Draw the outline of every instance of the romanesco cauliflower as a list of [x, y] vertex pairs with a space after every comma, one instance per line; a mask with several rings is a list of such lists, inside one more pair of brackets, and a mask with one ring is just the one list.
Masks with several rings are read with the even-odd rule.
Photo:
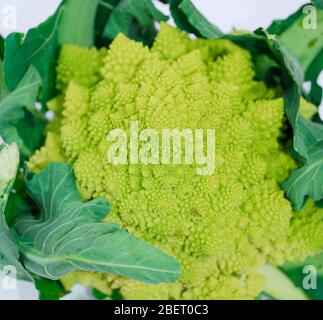
[[[287, 260], [303, 259], [320, 251], [323, 246], [323, 210], [316, 209], [310, 200], [302, 212], [293, 212], [290, 204], [278, 185], [296, 165], [278, 143], [284, 124], [283, 100], [261, 82], [255, 81], [251, 54], [226, 40], [192, 40], [184, 33], [163, 23], [161, 29], [151, 49], [120, 34], [111, 45], [108, 51], [67, 46], [62, 49], [58, 65], [57, 87], [64, 96], [63, 104], [58, 97], [53, 103], [57, 117], [56, 125], [50, 124], [47, 143], [29, 162], [30, 169], [37, 170], [47, 162], [64, 159], [73, 165], [81, 193], [85, 200], [103, 196], [112, 203], [114, 210], [110, 218], [121, 223], [137, 236], [155, 245], [179, 260], [182, 266], [182, 276], [176, 283], [153, 286], [120, 277], [96, 273], [77, 272], [62, 279], [67, 285], [79, 280], [108, 293], [117, 288], [126, 299], [251, 299], [257, 296], [266, 284], [266, 278], [256, 271], [266, 263], [280, 264]], [[128, 129], [132, 120], [140, 120], [141, 128], [192, 128], [216, 128], [216, 172], [209, 176], [197, 176], [194, 165], [111, 165], [106, 160], [108, 132], [115, 128]]]

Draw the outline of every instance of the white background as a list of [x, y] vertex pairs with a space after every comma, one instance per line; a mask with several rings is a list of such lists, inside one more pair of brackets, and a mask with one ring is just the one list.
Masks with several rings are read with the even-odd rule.
[[[219, 1], [213, 0], [193, 0], [193, 2], [208, 19], [226, 32], [230, 31], [234, 27], [240, 29], [253, 30], [260, 26], [264, 27], [268, 27], [273, 20], [285, 18], [296, 10], [303, 4], [310, 1], [296, 0], [236, 0]], [[60, 1], [58, 0], [0, 0], [0, 33], [5, 36], [9, 33], [14, 31], [25, 32], [30, 28], [35, 26], [44, 20], [54, 12]], [[19, 283], [17, 290], [4, 290], [2, 284], [2, 280], [0, 276], [0, 299], [37, 299], [37, 293], [30, 283]], [[11, 5], [16, 8], [17, 16], [17, 25], [15, 30], [9, 30], [5, 29], [2, 23], [6, 13], [6, 6]], [[76, 298], [86, 297], [86, 291], [79, 286], [73, 296]]]
[[[196, 6], [209, 20], [217, 25], [224, 31], [228, 32], [234, 27], [241, 29], [255, 29], [260, 26], [267, 27], [273, 19], [285, 18], [290, 14], [295, 11], [303, 4], [310, 2], [305, 0], [229, 0], [225, 1], [217, 0], [192, 0]], [[58, 0], [0, 0], [0, 13], [5, 14], [1, 11], [8, 5], [12, 5], [16, 7], [17, 11], [17, 30], [9, 30], [11, 31], [19, 31], [24, 32], [30, 28], [35, 26], [41, 22], [54, 12], [60, 1]], [[8, 30], [4, 30], [1, 25], [0, 30], [1, 34], [7, 34]]]

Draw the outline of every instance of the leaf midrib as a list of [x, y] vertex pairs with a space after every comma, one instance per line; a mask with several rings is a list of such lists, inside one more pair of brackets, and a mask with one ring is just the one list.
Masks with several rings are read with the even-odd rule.
[[100, 266], [104, 266], [113, 268], [115, 267], [119, 268], [132, 269], [137, 269], [158, 272], [158, 273], [163, 272], [169, 274], [173, 274], [175, 275], [180, 273], [177, 271], [172, 271], [165, 269], [156, 268], [134, 265], [123, 264], [111, 263], [92, 259], [88, 259], [73, 255], [63, 255], [59, 256], [55, 255], [52, 255], [45, 257], [39, 254], [37, 250], [31, 248], [25, 245], [19, 244], [25, 257], [32, 261], [41, 265], [55, 263], [59, 260], [70, 262], [76, 261], [83, 262], [89, 264], [94, 264]]

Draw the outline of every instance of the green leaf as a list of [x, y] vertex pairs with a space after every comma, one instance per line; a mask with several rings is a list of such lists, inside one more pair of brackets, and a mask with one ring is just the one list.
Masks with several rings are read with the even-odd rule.
[[16, 143], [22, 153], [28, 156], [32, 154], [34, 150], [38, 148], [42, 137], [41, 132], [43, 130], [45, 123], [44, 118], [35, 110], [35, 104], [41, 80], [37, 71], [34, 67], [31, 66], [13, 91], [9, 91], [5, 86], [2, 87], [0, 101], [0, 133], [8, 143]]
[[98, 300], [104, 300], [106, 298], [111, 298], [108, 295], [100, 291], [95, 288], [92, 291], [92, 295]]
[[[285, 273], [294, 283], [297, 287], [301, 288], [305, 292], [307, 296], [313, 300], [323, 300], [323, 252], [307, 259], [303, 262], [289, 262], [283, 265], [281, 268]], [[310, 266], [315, 268], [316, 272], [316, 288], [309, 288], [305, 289], [303, 285], [304, 278], [308, 275], [305, 266]]]
[[19, 214], [27, 214], [33, 211], [33, 206], [26, 200], [30, 198], [25, 197], [25, 190], [17, 190], [16, 187], [16, 182], [12, 189], [16, 192], [11, 193], [8, 200], [5, 212], [6, 220], [9, 226], [11, 226], [12, 225]]
[[16, 237], [25, 267], [32, 272], [40, 276], [54, 280], [71, 271], [76, 270], [98, 271], [118, 274], [130, 277], [144, 282], [153, 283], [175, 281], [179, 275], [179, 265], [174, 259], [167, 256], [159, 250], [132, 236], [125, 230], [121, 228], [116, 224], [108, 222], [100, 223], [110, 210], [110, 206], [105, 199], [97, 199], [87, 203], [83, 203], [75, 185], [75, 179], [71, 167], [62, 163], [53, 163], [40, 173], [33, 176], [26, 175], [26, 183], [30, 195], [38, 205], [41, 212], [39, 217], [28, 215], [19, 217], [15, 225]]
[[0, 59], [3, 60], [4, 56], [4, 39], [0, 34]]
[[292, 14], [288, 17], [286, 19], [274, 20], [268, 28], [267, 31], [271, 34], [279, 35], [281, 34], [291, 26], [302, 16], [303, 12], [303, 7], [305, 6], [301, 6], [296, 12]]
[[[317, 9], [315, 16], [317, 25], [317, 29], [308, 29], [303, 26], [304, 22], [309, 13], [303, 9], [309, 6], [303, 6], [296, 12], [286, 19], [274, 21], [267, 31], [271, 34], [279, 35], [281, 41], [284, 45], [298, 60], [305, 75], [305, 80], [311, 82], [311, 90], [308, 98], [315, 104], [318, 105], [322, 102], [322, 89], [317, 82], [319, 75], [323, 68], [323, 10]], [[317, 7], [323, 9], [321, 3], [321, 7], [318, 5], [319, 1], [317, 1]]]
[[323, 10], [323, 0], [312, 0], [312, 3], [317, 7]]
[[295, 13], [284, 20], [276, 21], [269, 27], [268, 32], [280, 36], [279, 45], [283, 50], [284, 55], [288, 58], [291, 63], [285, 62], [288, 69], [288, 77], [293, 80], [285, 84], [285, 109], [289, 120], [293, 128], [294, 134], [294, 148], [298, 154], [302, 157], [304, 166], [294, 171], [288, 180], [282, 184], [287, 196], [292, 203], [295, 209], [301, 209], [307, 197], [312, 196], [314, 200], [318, 201], [323, 199], [322, 177], [322, 163], [321, 152], [323, 137], [323, 127], [322, 123], [315, 122], [304, 119], [299, 113], [299, 101], [302, 85], [302, 78], [297, 76], [298, 72], [289, 68], [298, 64], [302, 73], [306, 75], [304, 80], [311, 82], [311, 91], [309, 95], [310, 100], [317, 105], [321, 104], [322, 94], [322, 89], [317, 82], [318, 77], [323, 68], [323, 33], [322, 29], [323, 19], [323, 10], [317, 10], [317, 19], [318, 29], [310, 30], [303, 28], [304, 17], [303, 6]]
[[156, 34], [155, 26], [154, 25], [155, 21], [165, 21], [169, 18], [163, 14], [158, 10], [156, 8], [151, 0], [141, 1], [143, 0], [122, 0], [114, 7], [113, 1], [104, 1], [105, 5], [111, 7], [111, 13], [109, 17], [103, 33], [104, 37], [111, 41], [116, 37], [118, 33], [123, 33], [133, 39], [151, 43]]
[[282, 185], [285, 191], [287, 196], [292, 202], [295, 209], [301, 209], [305, 202], [306, 197], [308, 196], [312, 197], [314, 201], [319, 201], [322, 199], [323, 195], [323, 142], [321, 142], [309, 152], [308, 159], [303, 167], [300, 168], [293, 171], [290, 177]]
[[209, 38], [217, 38], [222, 36], [223, 34], [219, 28], [215, 26], [206, 19], [197, 9], [190, 0], [170, 0], [170, 9], [173, 17], [177, 26], [181, 29], [187, 32], [192, 33], [200, 37]]
[[41, 80], [37, 71], [34, 67], [30, 67], [22, 79], [14, 89], [15, 90], [10, 91], [5, 88], [4, 87], [1, 93], [0, 110], [1, 114], [0, 121], [10, 121], [15, 120], [21, 118], [22, 107], [26, 107], [31, 113], [35, 113], [35, 103], [37, 95]]
[[92, 293], [93, 296], [98, 300], [124, 300], [120, 292], [120, 289], [113, 289], [111, 295], [108, 295], [102, 292], [95, 288], [93, 288]]
[[85, 47], [90, 47], [94, 46], [95, 40], [95, 30], [94, 32], [95, 20], [97, 11], [100, 0], [67, 0], [69, 1], [64, 1], [61, 7], [62, 15], [59, 26], [58, 33], [58, 44], [73, 44]]
[[16, 268], [16, 274], [18, 278], [25, 280], [30, 280], [30, 276], [26, 270], [24, 269], [19, 260], [19, 253], [17, 245], [11, 236], [9, 228], [6, 222], [4, 213], [9, 195], [16, 177], [16, 175], [19, 163], [19, 152], [17, 147], [15, 144], [9, 145], [5, 144], [1, 139], [0, 148], [0, 169], [1, 167], [0, 176], [0, 270], [7, 266], [12, 266]]
[[20, 33], [13, 33], [8, 36], [5, 41], [4, 75], [6, 84], [9, 90], [14, 90], [28, 69], [32, 64], [38, 71], [42, 80], [42, 99], [45, 101], [52, 97], [55, 92], [55, 65], [57, 41], [57, 31], [61, 14], [56, 14], [35, 28], [29, 30], [25, 38]]
[[317, 10], [317, 29], [308, 29], [304, 28], [303, 23], [305, 14], [303, 14], [291, 25], [285, 31], [280, 34], [280, 39], [282, 42], [288, 49], [291, 52], [296, 56], [301, 65], [304, 72], [305, 73], [318, 54], [323, 50], [323, 27], [319, 27], [323, 25], [323, 10]]
[[29, 30], [25, 37], [19, 33], [13, 33], [8, 36], [5, 41], [5, 52], [4, 67], [5, 81], [9, 90], [13, 90], [18, 84], [22, 77], [31, 65], [37, 69], [41, 77], [42, 81], [41, 101], [45, 102], [52, 98], [56, 93], [55, 84], [55, 70], [57, 53], [60, 45], [66, 43], [84, 46], [90, 46], [94, 45], [94, 32], [95, 16], [98, 4], [98, 0], [65, 0], [60, 5], [55, 14], [35, 28]]
[[319, 143], [323, 141], [323, 125], [319, 123], [306, 119], [300, 116], [299, 117], [298, 122], [298, 126], [299, 130], [302, 134], [298, 143], [299, 147], [306, 152], [306, 159], [309, 159], [311, 157], [311, 153], [314, 147], [316, 147]]
[[39, 292], [39, 300], [58, 300], [63, 297], [68, 293], [63, 286], [59, 281], [54, 281], [36, 276], [34, 276], [35, 282], [36, 287]]
[[323, 49], [322, 51], [318, 53], [318, 54], [309, 67], [306, 71], [305, 76], [305, 80], [311, 82], [311, 88], [310, 92], [308, 96], [310, 101], [316, 105], [317, 107], [321, 103], [323, 95], [323, 90], [321, 86], [319, 85], [317, 81], [321, 72], [323, 69]]
[[30, 154], [34, 154], [34, 151], [39, 149], [43, 144], [44, 137], [43, 135], [46, 124], [42, 116], [37, 117], [33, 115], [29, 112], [25, 110], [25, 114], [23, 118], [16, 123], [14, 127], [19, 137], [17, 141], [18, 146], [21, 146], [20, 150], [25, 156], [20, 160], [25, 161], [29, 158]]

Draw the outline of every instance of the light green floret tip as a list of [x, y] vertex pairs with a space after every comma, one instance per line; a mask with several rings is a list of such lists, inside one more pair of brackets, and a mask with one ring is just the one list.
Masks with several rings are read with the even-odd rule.
[[[79, 188], [85, 200], [101, 196], [106, 197], [114, 207], [110, 218], [123, 224], [128, 230], [178, 259], [182, 266], [182, 277], [175, 283], [152, 286], [119, 277], [96, 273], [77, 272], [62, 279], [67, 287], [78, 281], [108, 293], [118, 288], [125, 299], [254, 299], [265, 287], [268, 279], [257, 271], [268, 262], [278, 266], [288, 260], [303, 259], [322, 250], [323, 210], [315, 208], [310, 201], [302, 212], [294, 212], [279, 185], [296, 165], [279, 143], [285, 123], [283, 99], [261, 82], [256, 81], [251, 54], [227, 40], [192, 40], [184, 33], [162, 22], [160, 31], [151, 49], [120, 34], [114, 41], [107, 52], [70, 46], [63, 46], [57, 69], [58, 87], [64, 96], [57, 137], [48, 138], [46, 153], [41, 151], [30, 161], [31, 169], [38, 170], [40, 164], [45, 165], [45, 156], [50, 162], [59, 154], [74, 167]], [[108, 145], [107, 133], [116, 127], [128, 132], [130, 121], [140, 121], [140, 129], [151, 128], [158, 130], [165, 128], [216, 129], [216, 169], [213, 175], [198, 176], [194, 165], [112, 165], [105, 161]]]

